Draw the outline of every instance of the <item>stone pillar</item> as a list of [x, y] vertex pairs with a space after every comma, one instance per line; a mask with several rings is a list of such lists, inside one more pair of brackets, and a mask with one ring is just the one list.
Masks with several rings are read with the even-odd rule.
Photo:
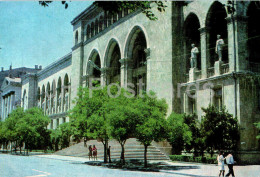
[[214, 64], [214, 75], [217, 76], [221, 75], [222, 73], [221, 74], [221, 69], [223, 62], [221, 61], [216, 61]]
[[189, 82], [192, 82], [196, 80], [196, 74], [197, 68], [190, 68], [189, 73]]
[[[248, 67], [248, 61], [246, 60], [248, 56], [247, 45], [247, 40], [244, 40], [248, 38], [247, 29], [247, 18], [246, 16], [242, 16], [234, 15], [235, 16], [230, 16], [226, 18], [228, 27], [228, 46], [229, 66], [229, 72], [246, 70]], [[234, 55], [235, 51], [237, 53]], [[235, 65], [236, 62], [236, 67]]]
[[53, 129], [57, 129], [57, 128], [59, 125], [58, 117], [57, 119], [53, 119]]
[[64, 86], [63, 84], [61, 91], [61, 109], [60, 107], [62, 113], [63, 111], [64, 113], [64, 96], [65, 98], [64, 91]]
[[5, 96], [3, 97], [4, 101], [3, 112], [3, 117], [5, 120], [6, 116], [6, 97]]
[[1, 107], [1, 112], [2, 122], [4, 119], [4, 97], [3, 96], [1, 101], [2, 101], [1, 105], [2, 109]]
[[7, 114], [6, 116], [7, 118], [10, 110], [10, 95], [8, 95], [7, 100]]
[[201, 77], [202, 79], [207, 78], [207, 70], [209, 66], [209, 62], [207, 58], [207, 37], [208, 29], [205, 27], [199, 29], [200, 33], [201, 50]]
[[107, 83], [107, 78], [109, 74], [109, 68], [108, 67], [104, 67], [102, 68], [101, 69], [101, 86], [105, 86]]
[[58, 88], [56, 88], [55, 97], [55, 106], [54, 104], [55, 108], [55, 113], [58, 113], [58, 109], [57, 111], [58, 107]]
[[121, 83], [121, 87], [122, 87], [126, 88], [127, 86], [127, 81], [128, 83], [127, 77], [127, 73], [128, 75], [127, 70], [128, 60], [127, 58], [123, 58], [119, 60], [121, 64], [120, 78], [121, 80], [120, 79]]
[[10, 114], [12, 112], [13, 108], [13, 95], [14, 97], [13, 92], [10, 96]]
[[[46, 105], [47, 105], [47, 99], [46, 99], [47, 97], [46, 97], [46, 94], [44, 95], [44, 102], [46, 103], [44, 104], [44, 113], [46, 115]], [[46, 93], [46, 92], [45, 92]]]

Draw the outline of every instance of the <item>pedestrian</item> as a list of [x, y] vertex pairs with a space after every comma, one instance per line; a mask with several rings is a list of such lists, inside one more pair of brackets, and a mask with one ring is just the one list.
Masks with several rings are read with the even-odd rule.
[[89, 157], [89, 160], [92, 159], [92, 147], [93, 146], [89, 145], [89, 155], [88, 153]]
[[111, 159], [110, 152], [111, 146], [109, 146], [109, 148], [107, 150], [107, 155], [109, 159], [109, 163], [111, 163]]
[[231, 151], [225, 158], [226, 160], [227, 166], [228, 164], [229, 171], [226, 175], [226, 177], [229, 177], [227, 176], [232, 175], [232, 177], [235, 177], [234, 173], [233, 166], [235, 162]]
[[217, 157], [218, 164], [219, 168], [220, 171], [219, 176], [220, 177], [222, 173], [222, 175], [224, 177], [225, 171], [224, 164], [224, 160], [225, 158], [223, 156], [223, 151], [220, 151]]
[[93, 145], [93, 150], [92, 148], [93, 153], [93, 157], [95, 161], [95, 157], [97, 161], [97, 149], [95, 145]]

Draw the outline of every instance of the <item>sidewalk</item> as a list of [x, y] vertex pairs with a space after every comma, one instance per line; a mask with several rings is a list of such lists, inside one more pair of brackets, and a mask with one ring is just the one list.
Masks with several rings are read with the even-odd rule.
[[[166, 163], [171, 166], [179, 167], [178, 170], [160, 170], [160, 173], [165, 173], [174, 175], [178, 175], [190, 177], [214, 177], [218, 176], [219, 168], [217, 165], [207, 164], [191, 163], [179, 162], [165, 161], [161, 161]], [[236, 177], [260, 177], [260, 165], [250, 165], [246, 166], [234, 166], [234, 170]], [[88, 158], [78, 157], [67, 156], [55, 155], [36, 155], [33, 157], [46, 158], [58, 160], [76, 162], [83, 163], [89, 161]], [[225, 174], [228, 173], [228, 168], [229, 167], [225, 166]], [[102, 161], [104, 159], [98, 159], [98, 161]], [[148, 161], [151, 162], [160, 162], [158, 161]]]

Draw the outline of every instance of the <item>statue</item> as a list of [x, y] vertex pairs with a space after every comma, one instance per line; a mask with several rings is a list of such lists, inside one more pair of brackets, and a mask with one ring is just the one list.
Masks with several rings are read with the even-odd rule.
[[225, 40], [221, 39], [221, 35], [217, 35], [217, 38], [215, 51], [218, 56], [218, 60], [221, 61], [222, 61], [222, 53], [224, 42], [224, 41]]
[[192, 46], [191, 54], [190, 61], [191, 68], [197, 68], [197, 56], [199, 52], [198, 48], [196, 47], [194, 43], [190, 46]]

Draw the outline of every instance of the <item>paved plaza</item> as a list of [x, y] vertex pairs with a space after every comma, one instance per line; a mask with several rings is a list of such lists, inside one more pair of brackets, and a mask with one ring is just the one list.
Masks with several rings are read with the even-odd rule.
[[[169, 161], [164, 161], [171, 165], [184, 167], [178, 170], [160, 170], [160, 172], [146, 172], [132, 171], [117, 169], [110, 169], [102, 167], [85, 165], [84, 162], [88, 162], [87, 158], [53, 155], [46, 155], [24, 156], [19, 156], [3, 154], [0, 154], [0, 171], [1, 177], [29, 177], [44, 176], [67, 177], [79, 177], [83, 176], [98, 177], [105, 177], [109, 176], [118, 177], [116, 176], [122, 177], [122, 176], [126, 177], [130, 176], [141, 177], [151, 176], [152, 177], [162, 176], [187, 177], [213, 177], [217, 176], [218, 171], [218, 167], [215, 165], [209, 165], [194, 163], [177, 163]], [[234, 168], [236, 177], [260, 177], [260, 165], [251, 165], [247, 166], [235, 166]], [[103, 160], [97, 159], [101, 161]]]

